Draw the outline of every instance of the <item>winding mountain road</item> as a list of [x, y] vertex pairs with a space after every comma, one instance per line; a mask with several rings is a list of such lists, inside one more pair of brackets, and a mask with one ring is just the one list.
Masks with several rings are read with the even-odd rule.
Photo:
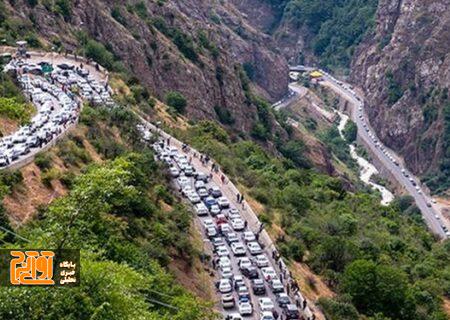
[[[435, 205], [433, 200], [420, 186], [420, 180], [408, 171], [402, 164], [402, 159], [382, 144], [376, 136], [375, 131], [370, 127], [370, 123], [364, 108], [364, 98], [357, 94], [350, 85], [337, 80], [327, 73], [323, 72], [325, 74], [319, 84], [330, 89], [349, 102], [351, 108], [350, 117], [356, 124], [358, 128], [358, 137], [371, 152], [376, 156], [378, 163], [382, 165], [384, 170], [390, 173], [393, 178], [402, 186], [404, 190], [414, 198], [417, 206], [420, 210], [425, 221], [433, 233], [444, 239], [450, 237], [449, 225]], [[306, 70], [311, 71], [315, 69], [307, 67]]]

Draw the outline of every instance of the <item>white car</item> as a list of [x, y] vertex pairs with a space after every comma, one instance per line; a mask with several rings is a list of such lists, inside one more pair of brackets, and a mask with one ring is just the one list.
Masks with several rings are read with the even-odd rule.
[[221, 293], [230, 293], [232, 291], [232, 287], [231, 282], [229, 279], [221, 279], [219, 282], [218, 288]]
[[264, 279], [267, 281], [278, 278], [277, 277], [277, 275], [275, 271], [272, 267], [264, 267], [266, 268], [262, 268], [261, 271], [262, 274]]
[[219, 246], [216, 250], [216, 254], [220, 257], [224, 257], [224, 256], [228, 257], [229, 255], [229, 251], [227, 247], [225, 246]]
[[229, 314], [228, 316], [229, 318], [227, 319], [232, 320], [243, 320], [242, 316], [240, 314], [236, 313], [231, 313], [233, 314]]
[[274, 305], [271, 299], [266, 297], [263, 297], [258, 299], [259, 305], [261, 311], [267, 311], [271, 312], [274, 308]]
[[208, 197], [209, 194], [207, 190], [205, 189], [207, 188], [201, 188], [197, 190], [198, 195], [202, 198], [204, 198]]
[[243, 233], [242, 237], [245, 243], [256, 241], [256, 239], [255, 234], [251, 231], [247, 231], [243, 232]]
[[268, 267], [269, 265], [269, 261], [266, 255], [264, 254], [260, 254], [256, 256], [255, 261], [257, 266], [261, 268], [264, 267]]
[[280, 280], [276, 278], [270, 282], [270, 286], [274, 294], [275, 293], [279, 293], [284, 292], [284, 287]]
[[252, 263], [250, 259], [246, 257], [245, 257], [238, 259], [238, 265], [240, 269], [245, 269], [253, 265], [252, 264]]
[[247, 243], [247, 248], [248, 246], [249, 252], [253, 255], [257, 255], [262, 253], [262, 249], [258, 242], [254, 241]]
[[201, 216], [208, 215], [209, 212], [206, 206], [202, 203], [199, 203], [195, 205], [195, 210], [198, 216]]
[[170, 167], [169, 170], [171, 176], [175, 178], [179, 177], [180, 173], [178, 169], [175, 167]]
[[194, 191], [187, 193], [187, 196], [191, 203], [196, 204], [200, 203], [201, 201], [201, 199], [199, 195]]
[[210, 208], [210, 213], [215, 216], [216, 215], [218, 215], [221, 211], [220, 207], [217, 205], [212, 205]]
[[273, 318], [273, 313], [270, 311], [263, 311], [261, 314], [260, 320], [275, 320], [274, 316]]
[[219, 227], [222, 234], [226, 234], [232, 232], [232, 230], [231, 226], [227, 223], [221, 223]]
[[214, 227], [209, 227], [207, 228], [206, 229], [206, 235], [211, 238], [217, 236], [217, 229]]
[[169, 147], [168, 150], [169, 154], [171, 157], [175, 157], [178, 153], [178, 149], [177, 148], [172, 146], [173, 147]]
[[188, 165], [184, 167], [183, 170], [186, 176], [192, 176], [194, 172], [194, 170], [192, 166]]
[[203, 181], [199, 180], [198, 179], [195, 183], [195, 185], [194, 185], [196, 190], [203, 188], [205, 188], [205, 183]]
[[234, 219], [241, 218], [240, 214], [238, 213], [240, 212], [235, 212], [231, 210], [229, 210], [227, 214], [228, 219], [232, 220]]
[[183, 187], [181, 191], [181, 192], [186, 198], [188, 195], [188, 194], [194, 191], [190, 185], [187, 185]]
[[188, 180], [190, 179], [185, 176], [181, 176], [177, 178], [177, 182], [181, 188], [182, 188], [189, 185], [190, 181]]
[[217, 201], [219, 206], [221, 207], [219, 208], [226, 209], [224, 208], [229, 208], [230, 204], [230, 203], [226, 197], [219, 197]]
[[220, 256], [218, 263], [219, 267], [222, 269], [227, 267], [231, 267], [231, 262], [229, 258], [225, 256], [221, 257]]
[[231, 249], [234, 255], [237, 256], [242, 256], [246, 254], [246, 249], [244, 245], [242, 243], [238, 242], [233, 242], [231, 245]]
[[239, 311], [239, 313], [243, 316], [247, 316], [252, 315], [253, 311], [253, 310], [252, 306], [250, 302], [242, 302], [244, 301], [240, 302], [238, 307]]
[[232, 267], [225, 267], [221, 269], [221, 277], [225, 279], [229, 279], [233, 277], [233, 272], [231, 268]]
[[243, 220], [239, 218], [238, 218], [231, 220], [231, 225], [235, 231], [241, 231], [245, 229], [245, 224]]
[[207, 218], [209, 219], [205, 219], [203, 222], [204, 227], [206, 228], [211, 227], [215, 227], [215, 223], [214, 223], [213, 219]]

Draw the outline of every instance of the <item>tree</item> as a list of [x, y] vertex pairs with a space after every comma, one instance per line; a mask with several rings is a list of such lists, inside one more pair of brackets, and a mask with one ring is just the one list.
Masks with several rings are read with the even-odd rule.
[[368, 315], [373, 315], [380, 313], [393, 319], [405, 319], [405, 308], [408, 302], [408, 287], [406, 275], [398, 269], [384, 265], [378, 265], [371, 261], [365, 260], [356, 260], [347, 267], [343, 275], [341, 286], [343, 291], [351, 296], [352, 301], [359, 311]]
[[343, 134], [345, 138], [348, 143], [351, 143], [355, 141], [357, 137], [357, 126], [353, 121], [349, 120], [348, 120], [344, 128], [343, 133]]
[[185, 109], [187, 105], [187, 101], [186, 99], [180, 92], [176, 91], [171, 91], [166, 94], [165, 99], [167, 105], [173, 108], [179, 113], [184, 113]]

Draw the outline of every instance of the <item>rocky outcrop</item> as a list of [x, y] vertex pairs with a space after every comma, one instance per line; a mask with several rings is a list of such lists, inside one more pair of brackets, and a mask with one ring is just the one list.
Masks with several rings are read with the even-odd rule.
[[405, 159], [408, 167], [415, 172], [422, 175], [436, 170], [443, 156], [443, 111], [450, 82], [450, 0], [380, 0], [377, 15], [377, 25], [375, 35], [366, 40], [359, 48], [354, 56], [351, 79], [354, 83], [362, 86], [367, 99], [366, 106], [371, 123], [384, 143], [400, 153]]
[[[81, 32], [106, 46], [154, 95], [162, 99], [169, 90], [176, 90], [184, 94], [188, 100], [187, 115], [190, 119], [218, 119], [215, 108], [227, 109], [234, 120], [233, 126], [236, 131], [248, 133], [257, 119], [256, 107], [249, 103], [244, 91], [240, 75], [242, 63], [252, 66], [252, 78], [256, 91], [271, 101], [279, 100], [287, 92], [288, 72], [286, 60], [274, 52], [271, 39], [246, 23], [242, 13], [228, 2], [201, 0], [143, 1], [85, 0], [70, 1], [70, 15], [64, 19], [53, 7], [45, 7], [41, 2], [32, 8], [28, 1], [18, 0], [13, 7], [8, 7], [16, 16], [33, 23], [40, 36], [50, 41], [59, 38], [65, 48], [74, 51], [80, 48], [77, 39]], [[191, 57], [181, 48], [185, 45], [194, 47], [195, 57]]]

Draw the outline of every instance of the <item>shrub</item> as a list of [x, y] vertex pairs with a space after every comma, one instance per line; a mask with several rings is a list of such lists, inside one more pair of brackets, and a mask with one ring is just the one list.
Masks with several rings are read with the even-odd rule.
[[106, 49], [104, 45], [94, 40], [88, 40], [84, 47], [85, 54], [87, 57], [92, 59], [101, 65], [108, 69], [118, 69], [118, 67], [115, 63], [115, 59], [113, 54]]
[[35, 163], [41, 170], [45, 170], [50, 168], [52, 164], [52, 160], [50, 155], [47, 153], [43, 152], [38, 154], [37, 154], [34, 161]]
[[343, 131], [343, 134], [345, 138], [348, 143], [351, 143], [355, 141], [357, 137], [357, 126], [353, 121], [349, 120], [348, 121]]
[[117, 6], [116, 6], [112, 9], [111, 14], [111, 16], [118, 22], [123, 25], [126, 26], [126, 21], [121, 12], [120, 8]]
[[177, 29], [174, 29], [172, 37], [172, 39], [174, 43], [178, 48], [183, 55], [194, 62], [198, 62], [198, 56], [196, 51], [194, 45], [192, 38], [188, 35], [185, 34], [181, 31]]
[[171, 107], [176, 110], [175, 111], [179, 113], [183, 113], [184, 112], [187, 105], [187, 101], [185, 97], [179, 92], [175, 91], [171, 91], [166, 94], [165, 98], [166, 104]]
[[50, 188], [51, 186], [51, 182], [60, 178], [61, 177], [61, 173], [58, 169], [54, 168], [50, 168], [52, 169], [45, 170], [41, 175], [41, 180], [42, 182], [45, 186]]
[[71, 9], [71, 5], [69, 0], [56, 0], [55, 3], [55, 8], [57, 13], [61, 14], [66, 21], [70, 19], [72, 13]]
[[31, 112], [33, 108], [31, 105], [23, 103], [19, 103], [16, 98], [6, 98], [0, 97], [0, 115], [6, 116], [8, 118], [14, 120], [18, 120], [22, 124], [26, 123], [30, 120]]
[[229, 125], [233, 124], [235, 120], [234, 119], [228, 109], [216, 105], [215, 107], [214, 105], [214, 110], [216, 113], [218, 117], [220, 122], [224, 124]]

